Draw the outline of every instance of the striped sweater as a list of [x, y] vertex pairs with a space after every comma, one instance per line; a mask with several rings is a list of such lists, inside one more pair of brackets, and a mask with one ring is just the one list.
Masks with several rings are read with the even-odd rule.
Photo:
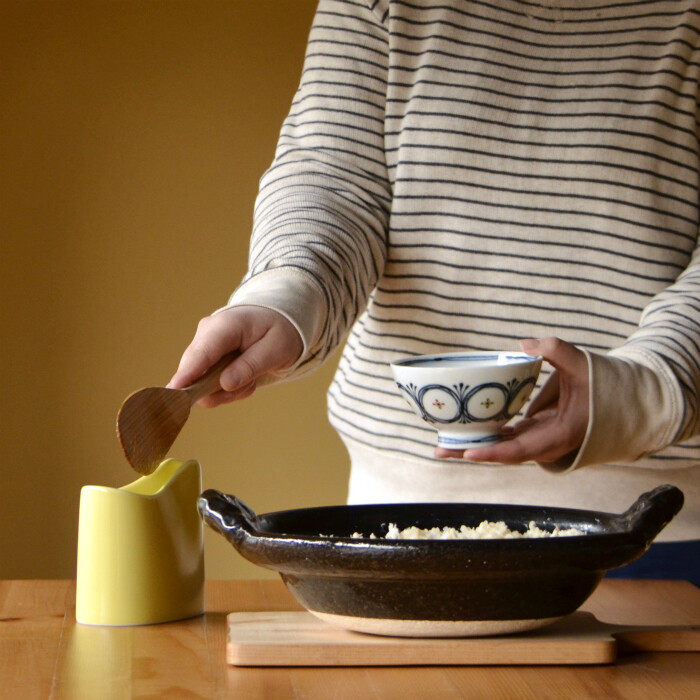
[[[528, 502], [620, 511], [643, 491], [668, 481], [684, 489], [687, 505], [659, 539], [700, 538], [700, 266], [697, 252], [699, 213], [698, 77], [700, 73], [700, 1], [539, 0], [320, 0], [309, 38], [302, 80], [282, 129], [273, 164], [260, 180], [248, 273], [228, 304], [257, 304], [279, 310], [298, 327], [306, 347], [300, 363], [280, 380], [313, 370], [344, 342], [337, 373], [328, 394], [329, 416], [352, 457], [349, 502], [417, 500]], [[517, 349], [519, 338], [555, 335], [588, 352], [592, 387], [591, 416], [586, 440], [574, 464], [559, 470], [534, 464], [500, 467], [434, 459], [435, 432], [415, 417], [393, 384], [388, 363], [401, 356], [442, 351]]]

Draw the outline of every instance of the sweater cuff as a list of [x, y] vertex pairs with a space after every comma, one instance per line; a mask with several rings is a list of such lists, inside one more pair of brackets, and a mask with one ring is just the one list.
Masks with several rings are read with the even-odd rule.
[[230, 298], [226, 306], [218, 309], [215, 313], [237, 306], [258, 306], [268, 308], [279, 313], [289, 320], [299, 333], [303, 342], [302, 354], [295, 366], [301, 363], [320, 339], [326, 315], [326, 303], [320, 286], [311, 276], [295, 268], [280, 267], [267, 270], [252, 277], [239, 286]]
[[584, 440], [579, 450], [554, 463], [539, 463], [542, 467], [550, 471], [564, 472], [591, 465], [622, 462], [629, 463], [662, 449], [671, 443], [680, 428], [682, 413], [682, 398], [679, 385], [669, 368], [658, 357], [621, 347], [607, 355], [586, 352], [589, 365], [589, 422]]

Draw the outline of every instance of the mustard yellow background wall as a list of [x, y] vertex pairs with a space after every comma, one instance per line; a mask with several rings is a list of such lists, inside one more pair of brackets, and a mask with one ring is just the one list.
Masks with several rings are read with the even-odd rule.
[[[271, 160], [279, 129], [297, 85], [315, 0], [43, 0], [0, 0], [0, 578], [74, 578], [80, 488], [86, 484], [121, 486], [137, 477], [123, 458], [115, 433], [115, 414], [126, 395], [139, 387], [167, 383], [200, 318], [222, 305], [245, 271], [248, 239], [258, 179]], [[348, 458], [325, 416], [325, 391], [334, 371], [330, 365], [308, 378], [260, 391], [251, 399], [211, 411], [196, 407], [172, 451], [173, 457], [199, 459], [205, 485], [238, 495], [257, 511], [344, 502]], [[209, 578], [273, 576], [241, 559], [218, 534], [206, 532], [206, 565]]]

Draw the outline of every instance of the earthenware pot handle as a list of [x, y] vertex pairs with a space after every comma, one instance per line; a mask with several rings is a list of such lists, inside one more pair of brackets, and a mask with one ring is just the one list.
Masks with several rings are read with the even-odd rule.
[[230, 540], [238, 541], [247, 535], [255, 536], [258, 530], [258, 518], [254, 511], [242, 501], [235, 496], [212, 489], [208, 489], [202, 493], [198, 501], [198, 509], [201, 516], [207, 524]]
[[642, 536], [646, 542], [650, 543], [658, 534], [673, 518], [680, 510], [684, 501], [683, 493], [677, 487], [666, 484], [641, 495], [633, 505], [625, 512], [619, 516], [626, 529]]

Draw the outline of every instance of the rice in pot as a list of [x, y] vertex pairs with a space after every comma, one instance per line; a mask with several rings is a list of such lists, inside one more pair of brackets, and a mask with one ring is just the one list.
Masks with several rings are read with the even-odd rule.
[[[420, 528], [413, 526], [401, 529], [394, 523], [390, 523], [386, 534], [381, 538], [391, 540], [442, 539], [507, 539], [553, 537], [585, 535], [585, 533], [575, 528], [560, 528], [556, 525], [552, 531], [539, 528], [533, 520], [529, 524], [528, 529], [523, 532], [516, 530], [511, 530], [503, 521], [495, 522], [485, 520], [475, 527], [469, 527], [463, 524], [459, 529], [452, 527], [447, 527]], [[357, 539], [366, 537], [362, 533], [356, 532], [350, 536]], [[373, 533], [369, 535], [369, 539], [380, 539]]]

